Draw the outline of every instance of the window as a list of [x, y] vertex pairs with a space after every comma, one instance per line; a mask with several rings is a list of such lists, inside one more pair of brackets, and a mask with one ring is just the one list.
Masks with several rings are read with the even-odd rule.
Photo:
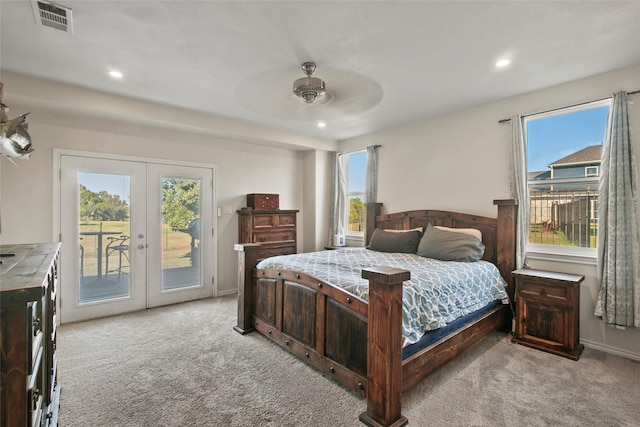
[[346, 171], [347, 183], [347, 189], [346, 194], [348, 203], [346, 205], [348, 209], [347, 216], [347, 234], [362, 236], [364, 232], [365, 208], [364, 202], [367, 155], [367, 151], [358, 151], [347, 155]]
[[598, 176], [599, 172], [599, 167], [597, 166], [588, 166], [586, 167], [585, 168], [585, 176], [587, 177], [591, 177]]
[[611, 100], [607, 99], [551, 112], [527, 116], [524, 121], [527, 143], [527, 162], [530, 218], [529, 229], [529, 250], [547, 252], [569, 253], [574, 250], [568, 248], [586, 248], [586, 253], [595, 255], [598, 231], [597, 212], [599, 177], [599, 169]]

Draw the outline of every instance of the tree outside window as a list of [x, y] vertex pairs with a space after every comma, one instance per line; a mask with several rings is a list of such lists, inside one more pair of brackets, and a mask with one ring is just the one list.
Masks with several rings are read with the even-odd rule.
[[364, 195], [367, 155], [366, 151], [360, 151], [349, 154], [347, 160], [347, 169], [346, 173], [347, 179], [347, 197], [348, 201], [347, 205], [349, 210], [347, 214], [348, 222], [348, 226], [347, 230], [348, 234], [363, 235], [365, 223], [365, 216]]

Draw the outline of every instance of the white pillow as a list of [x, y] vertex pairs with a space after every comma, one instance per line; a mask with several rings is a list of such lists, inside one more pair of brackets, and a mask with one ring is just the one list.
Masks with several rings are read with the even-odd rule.
[[456, 232], [471, 235], [477, 237], [481, 242], [482, 240], [482, 234], [480, 230], [471, 228], [452, 228], [440, 226], [435, 226], [433, 227], [440, 230], [447, 231]]

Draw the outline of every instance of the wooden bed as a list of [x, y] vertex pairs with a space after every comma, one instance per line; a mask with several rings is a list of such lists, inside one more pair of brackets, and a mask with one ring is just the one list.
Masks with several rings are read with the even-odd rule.
[[[367, 410], [360, 415], [360, 420], [368, 426], [400, 426], [409, 422], [401, 413], [401, 395], [432, 372], [496, 330], [510, 328], [511, 312], [507, 304], [493, 309], [472, 323], [456, 331], [403, 360], [402, 355], [402, 282], [410, 278], [410, 272], [394, 268], [374, 266], [362, 271], [362, 277], [369, 280], [369, 302], [364, 301], [331, 284], [299, 272], [256, 269], [258, 244], [242, 244], [235, 247], [238, 252], [238, 324], [233, 328], [243, 335], [256, 330], [323, 372], [366, 398]], [[367, 204], [367, 243], [375, 229], [411, 229], [429, 224], [460, 228], [476, 228], [481, 230], [485, 247], [484, 259], [496, 264], [508, 285], [507, 291], [513, 301], [513, 284], [511, 274], [515, 267], [515, 233], [516, 207], [514, 200], [496, 200], [497, 219], [461, 213], [430, 210], [420, 210], [380, 215], [381, 203]]]

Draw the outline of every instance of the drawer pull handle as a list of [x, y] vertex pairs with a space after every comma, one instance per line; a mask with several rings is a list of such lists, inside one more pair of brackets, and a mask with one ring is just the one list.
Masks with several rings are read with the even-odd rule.
[[40, 394], [40, 390], [39, 389], [35, 389], [33, 393], [32, 399], [33, 403], [33, 409], [34, 411], [37, 409], [37, 405], [39, 398]]
[[544, 288], [540, 290], [539, 295], [543, 297], [546, 297], [547, 295], [547, 293], [545, 289]]
[[350, 304], [351, 304], [352, 301], [350, 297], [347, 297], [346, 300], [347, 303]]

